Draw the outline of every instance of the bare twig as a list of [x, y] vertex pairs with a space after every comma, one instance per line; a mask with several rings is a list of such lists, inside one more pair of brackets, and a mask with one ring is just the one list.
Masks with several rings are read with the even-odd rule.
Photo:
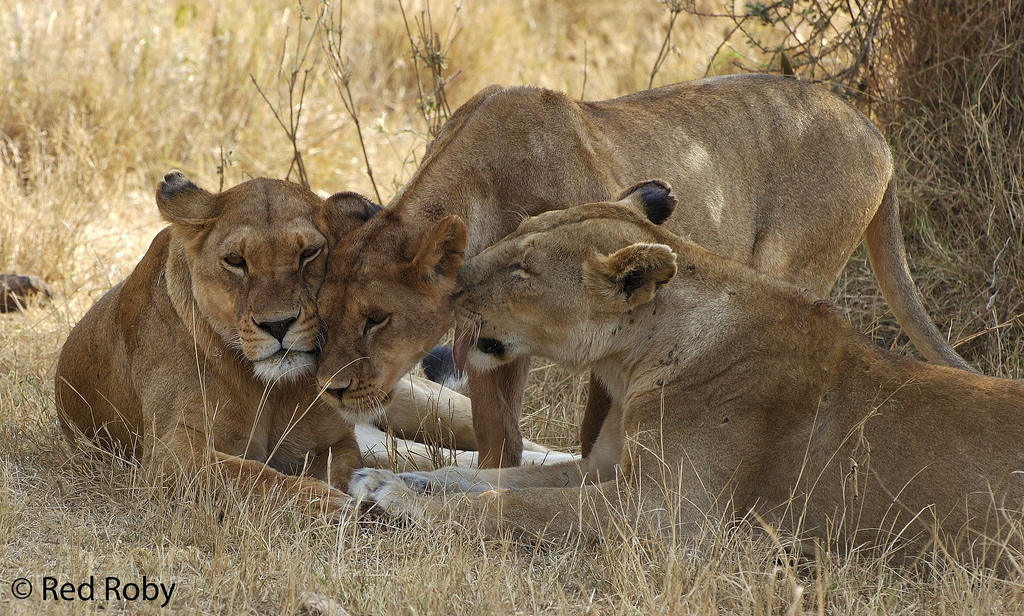
[[330, 0], [323, 0], [321, 16], [324, 21], [321, 44], [327, 56], [330, 69], [347, 114], [354, 124], [364, 160], [367, 175], [371, 183], [377, 203], [383, 203], [373, 172], [363, 135], [359, 112], [354, 99], [351, 88], [352, 69], [350, 63], [344, 59], [343, 47], [344, 23], [344, 1], [338, 0], [338, 16], [336, 22]]
[[588, 47], [586, 39], [584, 42], [584, 53], [583, 74], [583, 78], [580, 97], [580, 100], [585, 100], [585, 92], [587, 83], [588, 73]]
[[[447, 100], [446, 86], [462, 72], [458, 71], [446, 78], [442, 75], [448, 67], [447, 63], [454, 37], [453, 32], [455, 22], [461, 9], [461, 4], [457, 4], [443, 40], [434, 28], [429, 0], [419, 17], [413, 17], [418, 31], [414, 36], [403, 2], [399, 0], [398, 4], [402, 14], [411, 51], [419, 95], [418, 108], [427, 125], [428, 141], [433, 139], [451, 114], [451, 110]], [[420, 72], [421, 63], [430, 74], [431, 82], [430, 90], [425, 89]]]
[[218, 192], [223, 192], [223, 188], [225, 181], [226, 171], [228, 167], [232, 166], [231, 157], [233, 154], [233, 150], [228, 150], [226, 154], [222, 143], [219, 147], [219, 158], [217, 168], [217, 174], [219, 177], [219, 185]]
[[680, 7], [682, 11], [698, 16], [723, 18], [732, 22], [732, 26], [709, 59], [706, 74], [712, 72], [723, 49], [733, 48], [732, 38], [739, 33], [740, 47], [753, 54], [741, 53], [740, 67], [744, 70], [775, 71], [815, 81], [827, 82], [851, 95], [866, 97], [864, 80], [872, 71], [876, 41], [888, 6], [887, 0], [778, 0], [774, 2], [745, 2], [739, 7], [727, 9], [720, 13], [702, 13], [692, 6]]
[[[313, 32], [303, 41], [301, 27], [297, 36], [295, 52], [289, 67], [285, 68], [290, 28], [286, 33], [278, 68], [278, 93], [276, 106], [270, 99], [255, 77], [250, 73], [250, 79], [270, 109], [275, 119], [284, 131], [292, 146], [292, 157], [286, 177], [290, 179], [294, 171], [298, 176], [298, 181], [305, 187], [309, 187], [308, 176], [298, 143], [298, 137], [306, 92], [310, 74], [314, 72], [319, 60], [317, 53], [310, 60], [309, 56], [313, 41], [322, 26], [322, 11], [314, 21]], [[308, 16], [303, 14], [303, 18], [309, 20]], [[283, 85], [284, 95], [281, 91]]]
[[671, 43], [671, 37], [675, 23], [680, 13], [684, 12], [684, 4], [683, 0], [659, 0], [665, 7], [669, 14], [669, 21], [663, 41], [657, 57], [652, 67], [649, 79], [648, 89], [652, 88], [655, 77], [667, 58], [672, 48]]

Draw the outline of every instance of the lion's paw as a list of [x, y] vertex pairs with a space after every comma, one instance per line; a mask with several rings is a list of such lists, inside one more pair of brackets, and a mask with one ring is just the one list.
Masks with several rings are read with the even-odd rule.
[[400, 477], [389, 471], [382, 469], [362, 468], [354, 471], [349, 485], [350, 491], [357, 503], [367, 504], [395, 517], [405, 517], [415, 520], [422, 519], [424, 512], [423, 497], [407, 485]]
[[419, 494], [426, 495], [434, 494], [439, 486], [432, 481], [428, 474], [416, 472], [404, 472], [396, 475], [397, 478], [404, 482], [409, 489]]

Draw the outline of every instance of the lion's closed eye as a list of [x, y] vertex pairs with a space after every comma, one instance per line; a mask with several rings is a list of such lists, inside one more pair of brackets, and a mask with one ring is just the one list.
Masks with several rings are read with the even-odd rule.
[[363, 332], [365, 336], [378, 328], [385, 326], [390, 319], [390, 315], [379, 310], [371, 313], [365, 319]]
[[317, 258], [322, 252], [322, 247], [311, 247], [303, 251], [300, 255], [299, 261], [300, 267], [304, 266]]

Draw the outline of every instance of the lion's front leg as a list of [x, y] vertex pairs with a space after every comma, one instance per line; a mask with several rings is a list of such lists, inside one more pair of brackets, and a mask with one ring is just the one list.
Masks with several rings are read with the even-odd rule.
[[457, 466], [445, 467], [430, 471], [402, 473], [398, 476], [414, 489], [423, 493], [446, 492], [480, 492], [497, 489], [518, 489], [532, 487], [544, 487], [561, 488], [578, 487], [588, 481], [596, 481], [600, 473], [594, 472], [586, 460], [575, 458], [564, 462], [545, 466], [541, 465], [525, 465], [520, 467], [493, 469], [480, 469]]
[[469, 398], [431, 381], [407, 374], [399, 380], [395, 387], [381, 423], [384, 428], [403, 438], [456, 449], [477, 450], [477, 441], [473, 431], [471, 403]]
[[360, 469], [354, 474], [350, 485], [357, 502], [369, 504], [390, 516], [427, 524], [437, 520], [453, 519], [468, 527], [478, 527], [486, 536], [496, 536], [504, 530], [535, 538], [547, 535], [567, 536], [578, 535], [596, 540], [608, 528], [621, 527], [623, 514], [634, 521], [637, 502], [631, 499], [620, 500], [619, 488], [612, 481], [580, 488], [530, 488], [518, 490], [500, 489], [447, 497], [420, 494], [408, 484], [405, 477], [378, 469]]
[[314, 477], [286, 475], [258, 462], [214, 451], [215, 467], [227, 481], [237, 481], [241, 488], [249, 490], [264, 498], [272, 498], [278, 492], [294, 499], [300, 505], [307, 505], [314, 510], [320, 510], [332, 519], [342, 519], [353, 511], [354, 501], [349, 495]]
[[[214, 476], [244, 493], [251, 493], [263, 498], [277, 499], [283, 497], [294, 499], [300, 505], [307, 505], [314, 511], [319, 510], [334, 519], [342, 519], [353, 511], [353, 499], [343, 492], [314, 477], [286, 475], [261, 462], [218, 451], [212, 447], [204, 433], [179, 425], [159, 438], [147, 435], [148, 444], [141, 461], [145, 472], [154, 480], [173, 485], [200, 475]], [[332, 473], [344, 475], [339, 481], [347, 481], [352, 467], [351, 459], [346, 457], [342, 449], [337, 464], [331, 464]]]
[[469, 367], [469, 386], [472, 402], [473, 425], [480, 454], [480, 468], [513, 467], [519, 465], [522, 457], [523, 441], [519, 426], [530, 363], [530, 357], [522, 357], [487, 372], [479, 372]]
[[[411, 452], [412, 468], [432, 468], [457, 461], [459, 465], [478, 467], [478, 456], [469, 454], [479, 449], [471, 407], [471, 399], [431, 381], [407, 374], [398, 383], [378, 427], [393, 433], [403, 443], [420, 442], [426, 447], [411, 446], [404, 448]], [[506, 436], [511, 439], [520, 438], [521, 464], [551, 464], [575, 459], [574, 455], [555, 451], [521, 437], [517, 427], [516, 433]], [[499, 425], [505, 420], [487, 419], [482, 423], [488, 426]], [[494, 431], [495, 443], [502, 435]], [[372, 466], [382, 466], [373, 462]]]
[[580, 427], [581, 456], [585, 457], [589, 455], [598, 438], [614, 402], [607, 390], [595, 375], [591, 373], [588, 386], [588, 394], [584, 413]]
[[354, 471], [363, 466], [358, 444], [352, 434], [345, 434], [343, 437], [312, 459], [306, 469], [305, 475], [321, 480], [333, 488], [344, 492], [348, 492], [348, 483]]
[[364, 467], [383, 468], [404, 471], [430, 470], [450, 464], [456, 464], [462, 467], [476, 467], [477, 452], [448, 449], [438, 446], [429, 446], [421, 443], [392, 436], [373, 425], [360, 423], [355, 425], [355, 432]]
[[499, 487], [484, 477], [480, 477], [481, 470], [472, 468], [451, 466], [430, 471], [401, 473], [396, 476], [403, 481], [412, 489], [421, 494], [428, 494], [448, 492], [475, 492], [491, 490]]

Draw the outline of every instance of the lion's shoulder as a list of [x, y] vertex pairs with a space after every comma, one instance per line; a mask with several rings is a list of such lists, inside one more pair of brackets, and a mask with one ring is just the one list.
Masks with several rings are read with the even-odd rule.
[[167, 299], [166, 292], [160, 293], [160, 282], [164, 274], [170, 240], [170, 230], [166, 227], [155, 237], [146, 253], [132, 272], [120, 285], [113, 290], [117, 295], [115, 323], [123, 334], [129, 353], [137, 351], [137, 339], [135, 335], [147, 322], [151, 322], [153, 311], [162, 311], [173, 316], [173, 309]]

